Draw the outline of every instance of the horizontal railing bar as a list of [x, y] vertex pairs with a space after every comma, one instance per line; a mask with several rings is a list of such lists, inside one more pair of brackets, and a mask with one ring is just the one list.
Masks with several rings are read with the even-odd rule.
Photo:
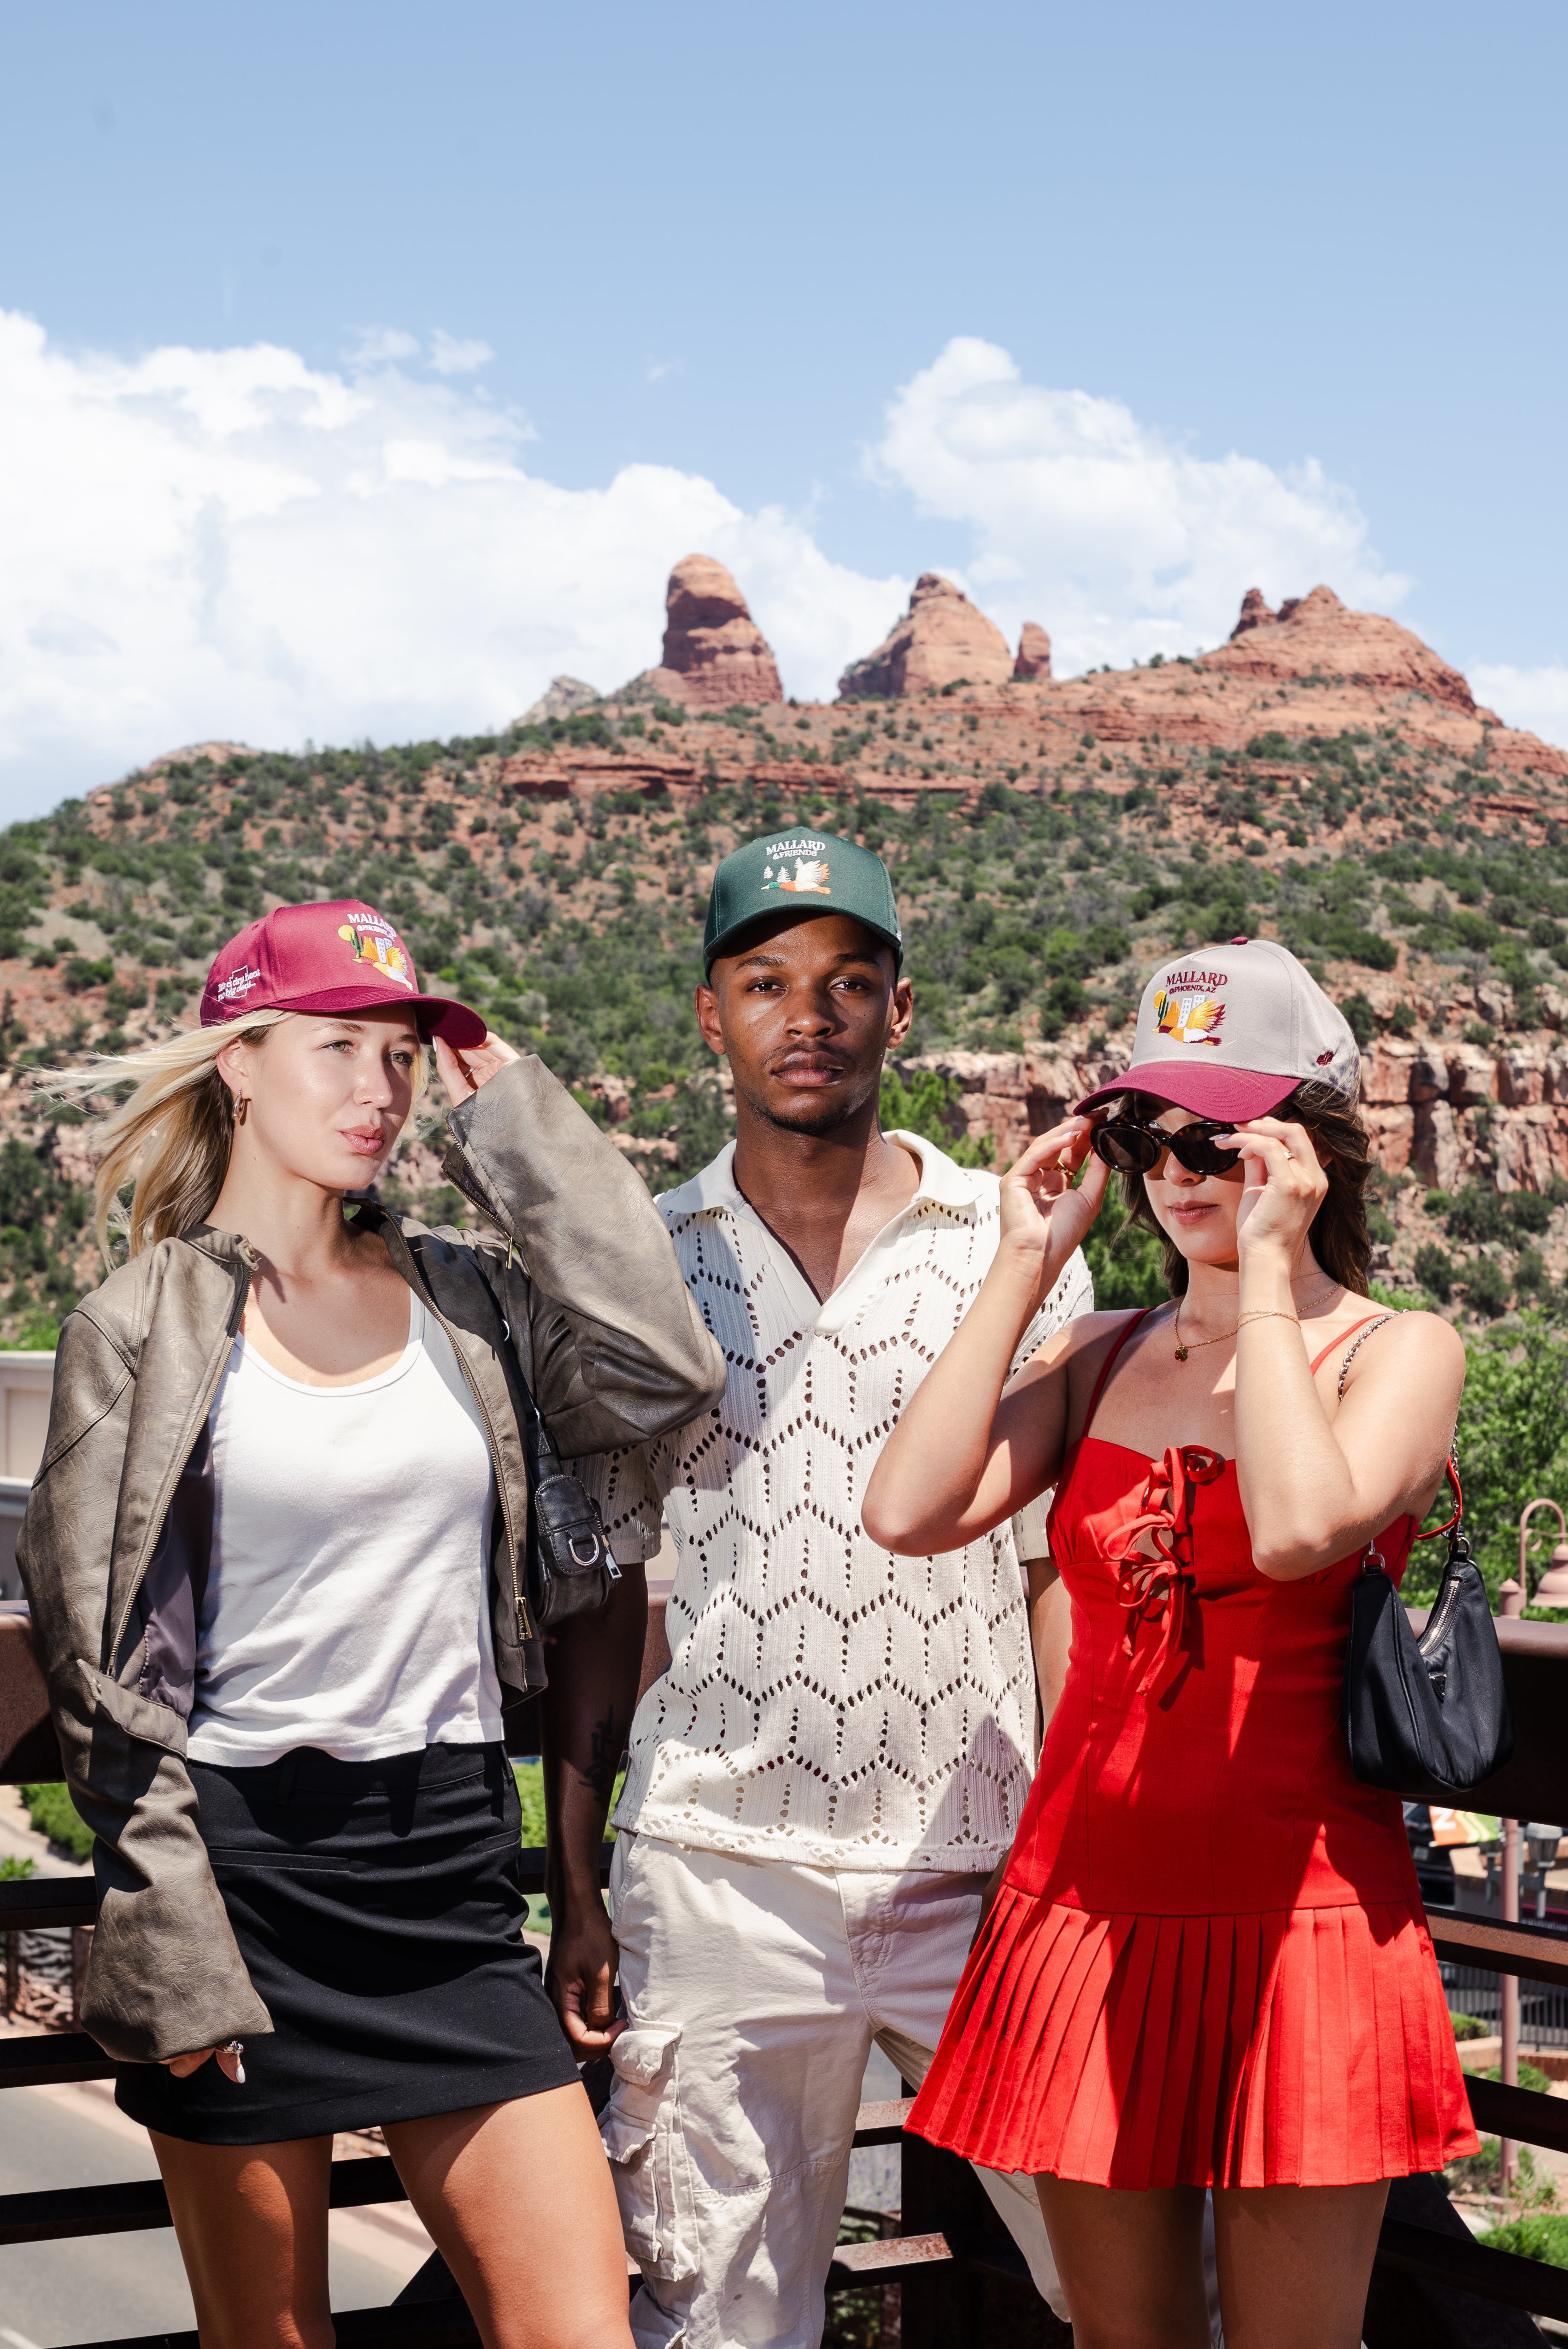
[[[944, 2233], [935, 2232], [917, 2236], [884, 2238], [863, 2242], [841, 2244], [836, 2248], [827, 2281], [830, 2289], [851, 2282], [863, 2282], [871, 2276], [888, 2281], [899, 2271], [951, 2261], [954, 2256]], [[841, 2281], [833, 2271], [842, 2271]]]
[[[0, 1930], [40, 1930], [92, 1923], [98, 1908], [97, 1886], [92, 1876], [38, 1878], [0, 1883]], [[542, 1847], [523, 1847], [519, 1854], [518, 1887], [525, 1896], [544, 1897], [546, 1854]], [[601, 1883], [606, 1882], [614, 1846], [606, 1843], [600, 1847]]]
[[1409, 2222], [1385, 2218], [1377, 2254], [1378, 2264], [1432, 2278], [1457, 2291], [1559, 2320], [1568, 2319], [1568, 2271]]
[[97, 1886], [91, 1875], [83, 1877], [37, 1878], [0, 1882], [0, 1930], [25, 1930], [90, 1924], [96, 1917], [98, 1903]]
[[[142, 2230], [171, 2223], [162, 2184], [156, 2179], [98, 2186], [33, 2191], [0, 2196], [0, 2246]], [[352, 2209], [406, 2199], [405, 2189], [390, 2157], [369, 2157], [335, 2161], [330, 2168], [329, 2208]], [[857, 2148], [899, 2141], [899, 2129], [887, 2127], [887, 2116], [906, 2111], [911, 2099], [862, 2105], [853, 2141]]]
[[1472, 2116], [1478, 2128], [1535, 2147], [1568, 2154], [1568, 2101], [1541, 2092], [1468, 2075], [1466, 2084]]
[[49, 2033], [0, 2038], [0, 2089], [57, 2085], [114, 2077], [115, 2066], [96, 2041], [84, 2033]]
[[1451, 1961], [1568, 1987], [1568, 1934], [1549, 1927], [1522, 1923], [1494, 1922], [1466, 1912], [1428, 1909], [1425, 1917], [1438, 1954]]
[[[150, 2179], [102, 2186], [42, 2190], [0, 2196], [0, 2246], [141, 2230], [170, 2225], [169, 2207], [161, 2180]], [[354, 2209], [407, 2199], [391, 2157], [370, 2157], [334, 2162], [329, 2175], [329, 2208]]]
[[910, 2097], [863, 2102], [859, 2108], [853, 2143], [857, 2149], [901, 2143], [904, 2125], [914, 2100]]

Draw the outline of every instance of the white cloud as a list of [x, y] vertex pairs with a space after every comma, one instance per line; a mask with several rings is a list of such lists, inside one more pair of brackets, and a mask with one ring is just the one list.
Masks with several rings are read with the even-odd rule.
[[[423, 365], [413, 336], [375, 328], [337, 372], [276, 346], [157, 349], [136, 360], [62, 351], [27, 317], [0, 310], [0, 818], [36, 810], [179, 744], [218, 736], [267, 745], [439, 738], [504, 724], [563, 670], [611, 689], [658, 659], [665, 583], [673, 562], [702, 550], [732, 568], [777, 654], [788, 692], [829, 697], [845, 663], [872, 648], [907, 597], [908, 579], [867, 576], [830, 559], [817, 541], [815, 512], [743, 511], [709, 481], [666, 465], [631, 464], [598, 488], [565, 491], [524, 468], [531, 428], [462, 379], [481, 347], [437, 336]], [[1283, 472], [1244, 456], [1196, 460], [1109, 399], [1027, 386], [995, 346], [959, 339], [893, 398], [872, 461], [879, 475], [922, 511], [968, 525], [975, 551], [964, 582], [1011, 636], [1026, 617], [1050, 628], [1062, 671], [1222, 639], [1248, 585], [1277, 599], [1326, 579], [1346, 600], [1387, 608], [1404, 584], [1379, 569], [1356, 502], [1311, 463]], [[1568, 735], [1568, 670], [1479, 672], [1476, 688], [1511, 717]]]
[[1402, 597], [1408, 583], [1382, 570], [1367, 543], [1367, 526], [1352, 496], [1310, 459], [1282, 471], [1242, 455], [1198, 459], [1112, 398], [1026, 384], [1007, 351], [975, 337], [956, 337], [892, 399], [868, 465], [875, 477], [913, 495], [920, 511], [970, 526], [975, 544], [965, 584], [1010, 635], [1027, 618], [1048, 628], [1059, 672], [1217, 644], [1231, 631], [1243, 590], [1256, 584], [1274, 602], [1326, 580], [1349, 603], [1386, 609]]
[[213, 351], [165, 347], [134, 361], [60, 352], [27, 317], [0, 311], [0, 817], [36, 810], [183, 742], [219, 736], [266, 745], [449, 736], [505, 723], [564, 670], [611, 689], [658, 658], [665, 579], [675, 560], [700, 549], [731, 565], [775, 647], [789, 691], [830, 694], [843, 663], [876, 641], [909, 583], [865, 578], [826, 558], [805, 523], [776, 509], [745, 513], [707, 481], [663, 465], [630, 465], [598, 489], [567, 492], [521, 469], [528, 426], [455, 383], [410, 378], [381, 336], [346, 374], [314, 370], [295, 353], [268, 346]]
[[1480, 664], [1469, 673], [1472, 689], [1479, 702], [1494, 709], [1507, 724], [1532, 731], [1554, 744], [1568, 747], [1568, 664], [1557, 663], [1529, 668], [1496, 664]]
[[489, 363], [495, 356], [491, 347], [481, 340], [456, 338], [438, 328], [432, 336], [429, 364], [441, 376], [453, 376], [476, 371]]
[[344, 355], [350, 364], [365, 367], [390, 364], [416, 357], [420, 350], [418, 339], [404, 330], [386, 327], [370, 327], [360, 330]]

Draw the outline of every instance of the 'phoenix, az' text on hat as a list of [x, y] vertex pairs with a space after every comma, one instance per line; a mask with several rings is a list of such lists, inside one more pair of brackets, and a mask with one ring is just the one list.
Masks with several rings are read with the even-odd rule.
[[704, 941], [705, 973], [710, 973], [714, 959], [738, 933], [758, 920], [787, 909], [801, 919], [816, 914], [841, 913], [860, 921], [893, 948], [896, 965], [902, 962], [902, 936], [893, 888], [885, 864], [875, 853], [850, 841], [799, 827], [759, 836], [736, 849], [717, 866], [709, 902]]
[[1128, 1092], [1147, 1092], [1205, 1119], [1243, 1121], [1270, 1113], [1301, 1083], [1316, 1081], [1352, 1101], [1359, 1085], [1359, 1051], [1348, 1023], [1298, 960], [1275, 941], [1236, 938], [1222, 946], [1208, 946], [1168, 962], [1150, 978], [1140, 1002], [1131, 1065], [1077, 1104], [1079, 1113]]
[[262, 1009], [330, 1015], [397, 1005], [414, 1011], [422, 1035], [436, 1035], [456, 1050], [474, 1049], [484, 1041], [487, 1025], [479, 1014], [455, 1000], [420, 993], [412, 957], [391, 923], [359, 901], [333, 901], [278, 907], [247, 926], [220, 950], [209, 971], [200, 1009], [202, 1026], [217, 1025]]

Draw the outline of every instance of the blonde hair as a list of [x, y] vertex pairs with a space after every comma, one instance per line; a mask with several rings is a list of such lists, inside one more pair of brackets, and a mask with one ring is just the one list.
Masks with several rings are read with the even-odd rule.
[[[95, 1233], [106, 1260], [112, 1261], [115, 1233], [126, 1234], [129, 1257], [204, 1223], [219, 1195], [228, 1167], [233, 1135], [233, 1098], [216, 1064], [219, 1052], [233, 1041], [260, 1046], [274, 1026], [299, 1014], [267, 1009], [174, 1036], [139, 1050], [98, 1057], [76, 1069], [39, 1071], [36, 1089], [65, 1099], [106, 1093], [129, 1081], [136, 1088], [103, 1122], [97, 1135], [102, 1151], [94, 1176]], [[427, 1052], [419, 1050], [412, 1071], [414, 1101], [426, 1090]], [[119, 1195], [129, 1183], [134, 1185], [128, 1211]]]

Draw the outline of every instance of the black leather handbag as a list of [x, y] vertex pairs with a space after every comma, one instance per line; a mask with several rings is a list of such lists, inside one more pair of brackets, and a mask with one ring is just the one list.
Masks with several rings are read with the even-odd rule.
[[621, 1574], [612, 1554], [597, 1505], [577, 1477], [564, 1469], [552, 1439], [513, 1358], [510, 1372], [519, 1403], [518, 1418], [527, 1456], [531, 1508], [525, 1565], [525, 1593], [537, 1625], [546, 1630], [572, 1617], [603, 1608]]
[[524, 1594], [537, 1630], [548, 1630], [572, 1617], [602, 1609], [622, 1574], [612, 1555], [598, 1506], [578, 1478], [564, 1469], [553, 1440], [526, 1381], [500, 1306], [487, 1288], [490, 1326], [485, 1332], [502, 1368], [524, 1449], [530, 1499], [529, 1522], [524, 1560]]
[[1512, 1755], [1513, 1733], [1496, 1630], [1481, 1577], [1462, 1528], [1462, 1493], [1452, 1456], [1447, 1470], [1456, 1503], [1452, 1518], [1426, 1539], [1447, 1534], [1448, 1550], [1443, 1575], [1424, 1630], [1418, 1638], [1375, 1543], [1368, 1545], [1354, 1590], [1345, 1672], [1345, 1712], [1351, 1764], [1357, 1779], [1400, 1793], [1421, 1794], [1433, 1784], [1455, 1795], [1469, 1792], [1502, 1767]]

